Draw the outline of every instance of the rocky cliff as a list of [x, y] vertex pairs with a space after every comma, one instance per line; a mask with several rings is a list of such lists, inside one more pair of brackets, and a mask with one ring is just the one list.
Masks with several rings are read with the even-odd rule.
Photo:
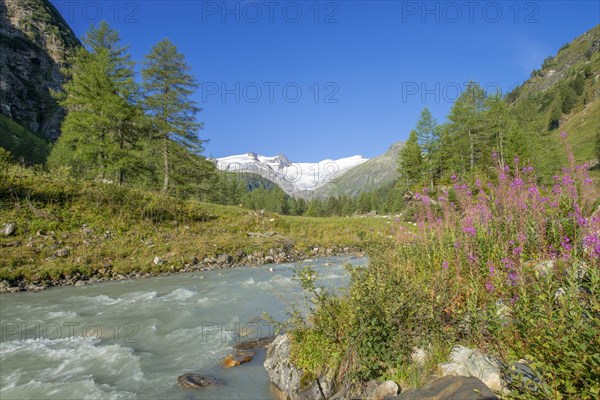
[[[0, 112], [33, 132], [50, 140], [57, 138], [64, 113], [50, 94], [50, 90], [59, 90], [64, 78], [60, 69], [65, 64], [69, 51], [80, 44], [74, 33], [53, 5], [48, 0], [0, 0]], [[1, 132], [6, 135], [11, 132]]]

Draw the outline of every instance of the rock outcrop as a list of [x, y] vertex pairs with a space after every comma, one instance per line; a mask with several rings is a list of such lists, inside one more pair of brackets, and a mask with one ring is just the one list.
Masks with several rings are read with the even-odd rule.
[[449, 400], [453, 399], [468, 400], [498, 400], [498, 398], [482, 381], [474, 377], [463, 377], [447, 376], [433, 381], [421, 389], [407, 391], [397, 396], [386, 398], [389, 400]]
[[65, 65], [68, 52], [81, 44], [73, 32], [53, 5], [47, 0], [0, 0], [0, 113], [8, 117], [32, 131], [54, 141], [58, 136], [64, 113], [50, 93], [50, 90], [59, 90], [64, 80], [60, 68]]
[[502, 391], [504, 385], [502, 378], [500, 361], [490, 356], [485, 355], [476, 349], [471, 349], [463, 346], [457, 345], [452, 350], [450, 357], [450, 362], [439, 365], [443, 376], [453, 376], [474, 377], [479, 379], [489, 388], [498, 392]]
[[303, 371], [298, 368], [292, 363], [290, 359], [291, 339], [287, 334], [283, 334], [276, 337], [274, 341], [268, 346], [266, 358], [264, 365], [267, 371], [275, 392], [282, 399], [292, 400], [325, 399], [330, 398], [333, 393], [333, 387], [330, 380], [326, 377], [307, 380]]

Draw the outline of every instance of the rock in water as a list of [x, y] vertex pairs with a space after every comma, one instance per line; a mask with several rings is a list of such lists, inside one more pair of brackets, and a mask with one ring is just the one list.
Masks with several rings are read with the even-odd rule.
[[236, 343], [233, 346], [235, 350], [242, 351], [253, 350], [266, 347], [276, 339], [273, 335], [268, 337], [263, 337], [255, 340], [247, 341]]
[[5, 224], [1, 232], [3, 236], [10, 236], [15, 230], [16, 225], [13, 223], [9, 223]]
[[474, 377], [463, 377], [448, 376], [437, 379], [424, 387], [420, 389], [408, 391], [396, 396], [387, 398], [387, 400], [449, 400], [453, 399], [468, 400], [498, 400], [498, 398], [482, 381]]
[[213, 386], [219, 386], [223, 385], [223, 382], [214, 377], [191, 373], [186, 373], [176, 378], [177, 382], [184, 388], [203, 388]]
[[229, 368], [243, 364], [252, 361], [253, 357], [256, 353], [254, 352], [239, 351], [234, 354], [229, 354], [223, 361], [223, 365], [225, 368]]

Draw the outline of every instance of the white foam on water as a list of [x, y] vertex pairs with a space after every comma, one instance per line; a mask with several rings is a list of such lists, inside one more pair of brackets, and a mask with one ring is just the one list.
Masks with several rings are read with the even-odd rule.
[[[51, 384], [60, 389], [64, 385], [89, 377], [93, 376], [96, 382], [111, 382], [111, 390], [127, 390], [144, 381], [144, 375], [141, 369], [139, 357], [133, 354], [133, 349], [116, 344], [103, 346], [98, 344], [99, 340], [92, 338], [72, 337], [51, 340], [47, 339], [37, 339], [17, 340], [0, 343], [0, 364], [7, 365], [27, 360], [27, 371], [20, 371], [19, 376], [9, 375], [0, 377], [0, 387], [11, 387], [14, 391], [28, 390], [27, 385], [33, 385], [33, 390], [41, 384]], [[106, 397], [103, 389], [101, 393]], [[2, 397], [11, 397], [4, 394]]]
[[126, 300], [130, 303], [145, 302], [158, 298], [158, 293], [155, 291], [149, 291], [145, 292], [135, 292], [123, 298]]
[[105, 295], [98, 295], [93, 297], [77, 296], [72, 299], [77, 300], [76, 303], [81, 302], [90, 302], [94, 304], [106, 305], [109, 306], [121, 303], [124, 300], [120, 299], [116, 299]]
[[242, 282], [241, 283], [242, 286], [249, 286], [254, 285], [256, 284], [255, 280], [252, 277]]
[[50, 398], [62, 399], [66, 400], [73, 399], [86, 399], [95, 400], [97, 399], [122, 400], [136, 399], [136, 394], [126, 391], [118, 391], [108, 385], [99, 385], [90, 378], [67, 382], [47, 382], [36, 380], [32, 380], [22, 385], [18, 386], [3, 387], [0, 391], [2, 398], [27, 398], [31, 399]]
[[163, 296], [162, 295], [162, 299], [169, 300], [177, 300], [179, 301], [186, 300], [198, 294], [196, 291], [191, 290], [183, 288], [179, 288], [175, 290]]
[[73, 319], [78, 317], [78, 313], [71, 311], [58, 311], [56, 312], [48, 312], [46, 315], [47, 317], [52, 319], [55, 318], [69, 318]]

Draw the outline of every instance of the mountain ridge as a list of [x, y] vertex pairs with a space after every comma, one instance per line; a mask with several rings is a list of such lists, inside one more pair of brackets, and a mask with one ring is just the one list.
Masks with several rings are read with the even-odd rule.
[[289, 195], [295, 195], [298, 191], [313, 190], [328, 183], [350, 169], [369, 160], [358, 155], [336, 159], [326, 159], [315, 163], [297, 162], [291, 162], [285, 155], [280, 153], [276, 156], [265, 156], [253, 152], [212, 159], [219, 170], [223, 171], [243, 173], [248, 172], [255, 173], [277, 184], [285, 192]]

